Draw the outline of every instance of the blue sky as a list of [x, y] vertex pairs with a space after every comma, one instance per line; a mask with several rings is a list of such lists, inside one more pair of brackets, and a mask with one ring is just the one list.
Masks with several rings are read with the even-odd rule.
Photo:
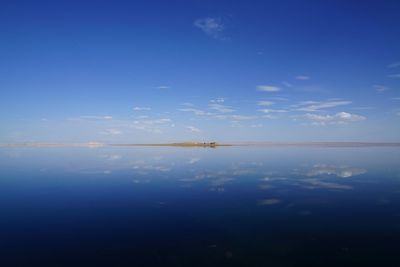
[[0, 11], [0, 143], [27, 142], [166, 142], [198, 140], [227, 142], [232, 141], [400, 141], [400, 1], [266, 1], [38, 1], [2, 1]]

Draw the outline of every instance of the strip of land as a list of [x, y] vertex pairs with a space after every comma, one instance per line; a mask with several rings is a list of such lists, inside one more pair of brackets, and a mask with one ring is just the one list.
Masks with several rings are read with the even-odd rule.
[[232, 146], [235, 144], [221, 144], [214, 142], [184, 142], [182, 143], [176, 143], [156, 144], [110, 144], [110, 146], [164, 146], [183, 147], [209, 147], [228, 146]]

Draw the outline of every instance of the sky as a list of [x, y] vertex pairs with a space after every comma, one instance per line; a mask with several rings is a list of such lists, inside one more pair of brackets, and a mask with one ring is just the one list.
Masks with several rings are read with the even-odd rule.
[[2, 0], [0, 13], [0, 143], [39, 142], [79, 143], [84, 142], [127, 143], [148, 143], [198, 141], [235, 142], [248, 141], [400, 141], [400, 1], [170, 1], [73, 1], [36, 1]]

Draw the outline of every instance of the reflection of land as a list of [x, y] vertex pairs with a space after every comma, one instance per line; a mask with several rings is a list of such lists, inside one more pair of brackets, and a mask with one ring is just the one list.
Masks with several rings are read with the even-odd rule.
[[180, 143], [152, 144], [111, 144], [111, 146], [128, 147], [132, 147], [145, 146], [143, 147], [150, 146], [157, 146], [176, 147], [209, 147], [213, 148], [221, 146], [233, 146], [230, 144], [221, 144], [214, 142], [182, 142], [184, 143]]

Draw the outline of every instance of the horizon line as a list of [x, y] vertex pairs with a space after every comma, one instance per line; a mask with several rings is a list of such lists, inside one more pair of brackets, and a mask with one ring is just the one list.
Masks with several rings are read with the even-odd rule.
[[400, 142], [376, 141], [246, 141], [238, 142], [225, 142], [221, 143], [217, 142], [181, 142], [159, 143], [107, 143], [97, 142], [75, 143], [58, 143], [36, 142], [1, 143], [0, 142], [0, 147], [87, 147], [91, 148], [100, 147], [132, 147], [161, 146], [165, 147], [169, 146], [178, 147], [205, 147], [238, 146], [256, 146], [254, 145], [263, 146], [309, 146], [342, 147], [355, 147], [378, 146], [400, 146]]

